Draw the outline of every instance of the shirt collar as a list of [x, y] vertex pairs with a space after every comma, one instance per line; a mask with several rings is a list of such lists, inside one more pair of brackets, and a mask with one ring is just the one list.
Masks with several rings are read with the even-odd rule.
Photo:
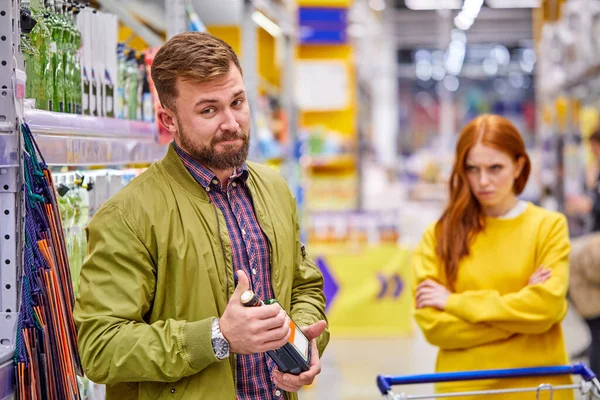
[[[201, 186], [205, 187], [214, 186], [219, 187], [220, 185], [216, 174], [195, 159], [181, 148], [173, 141], [172, 146], [188, 170]], [[234, 169], [233, 174], [230, 178], [230, 181], [240, 178], [244, 183], [247, 181], [249, 173], [246, 163], [244, 162], [242, 166]]]

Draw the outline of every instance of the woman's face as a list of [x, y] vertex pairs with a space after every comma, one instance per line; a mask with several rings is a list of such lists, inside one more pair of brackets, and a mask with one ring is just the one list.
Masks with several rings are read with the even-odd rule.
[[481, 204], [488, 215], [493, 215], [495, 211], [499, 211], [503, 213], [509, 211], [516, 198], [513, 188], [515, 180], [518, 178], [523, 168], [524, 160], [522, 158], [516, 161], [508, 154], [492, 147], [477, 143], [469, 152], [467, 156], [465, 168], [470, 188], [473, 194]]

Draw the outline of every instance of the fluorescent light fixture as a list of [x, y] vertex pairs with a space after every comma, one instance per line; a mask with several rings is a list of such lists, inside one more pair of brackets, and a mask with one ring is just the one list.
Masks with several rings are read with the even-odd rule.
[[371, 9], [377, 12], [381, 12], [381, 11], [385, 10], [386, 6], [385, 0], [369, 0], [369, 5]]
[[462, 0], [405, 0], [405, 4], [409, 9], [414, 10], [428, 10], [451, 9], [460, 9], [462, 6]]
[[480, 11], [483, 4], [483, 0], [465, 0], [465, 1], [460, 12], [454, 20], [456, 27], [464, 31], [468, 30], [473, 24], [478, 16]]
[[259, 11], [253, 11], [252, 18], [255, 23], [262, 28], [272, 36], [274, 37], [278, 37], [282, 35], [282, 31], [281, 27], [274, 22], [262, 13]]
[[541, 6], [541, 0], [486, 0], [487, 5], [491, 8], [537, 8]]

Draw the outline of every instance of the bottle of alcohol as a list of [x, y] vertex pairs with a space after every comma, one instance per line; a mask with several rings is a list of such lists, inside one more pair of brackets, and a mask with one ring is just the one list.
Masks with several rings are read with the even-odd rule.
[[65, 112], [65, 78], [65, 70], [63, 56], [64, 37], [66, 28], [62, 18], [62, 10], [63, 0], [48, 0], [54, 12], [50, 19], [51, 23], [50, 28], [52, 33], [53, 43], [55, 44], [56, 50], [53, 54], [53, 61], [52, 61], [54, 77], [53, 111], [60, 112]]
[[65, 93], [64, 92], [65, 104], [65, 112], [70, 113], [74, 113], [73, 84], [73, 64], [72, 60], [74, 33], [74, 27], [71, 21], [72, 9], [72, 5], [70, 1], [66, 0], [63, 5], [63, 12], [65, 28], [63, 35], [63, 62], [65, 74], [64, 77], [65, 83], [64, 87]]
[[[47, 93], [47, 86], [44, 77], [45, 68], [49, 58], [49, 52], [50, 32], [46, 24], [44, 9], [43, 5], [40, 0], [30, 0], [29, 4], [32, 16], [36, 20], [36, 24], [29, 35], [31, 45], [34, 50], [32, 59], [27, 68], [27, 83], [31, 92], [31, 98], [36, 99], [36, 108], [41, 109], [48, 110], [48, 102], [51, 97]], [[48, 84], [51, 91], [52, 89], [52, 79]]]
[[131, 50], [128, 57], [127, 64], [127, 88], [126, 92], [128, 109], [127, 112], [127, 118], [131, 120], [137, 120], [138, 96], [138, 65], [135, 51]]
[[126, 59], [124, 45], [123, 43], [118, 43], [117, 48], [117, 59], [118, 65], [117, 70], [116, 101], [117, 107], [116, 114], [117, 118], [122, 119], [126, 118], [126, 98], [125, 94], [126, 74]]
[[[21, 39], [20, 37], [21, 49], [24, 57], [25, 65], [25, 70], [27, 77], [25, 91], [25, 97], [28, 99], [33, 99], [38, 100], [33, 86], [35, 81], [35, 73], [36, 54], [37, 50], [34, 47], [31, 37], [31, 33], [28, 34], [21, 31]], [[31, 13], [29, 0], [21, 0], [21, 8], [27, 12]]]
[[80, 50], [82, 43], [82, 37], [80, 31], [75, 23], [76, 17], [81, 10], [76, 6], [73, 10], [73, 23], [75, 28], [73, 42], [73, 95], [76, 114], [82, 114], [83, 101], [82, 82], [82, 74], [81, 67]]

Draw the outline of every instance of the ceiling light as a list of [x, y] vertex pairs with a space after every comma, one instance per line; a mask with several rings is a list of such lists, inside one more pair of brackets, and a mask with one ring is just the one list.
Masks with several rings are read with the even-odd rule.
[[385, 10], [386, 7], [385, 0], [369, 0], [369, 6], [375, 11], [380, 12], [384, 10]]
[[460, 9], [462, 5], [462, 0], [405, 0], [406, 7], [412, 10], [429, 10], [452, 9]]
[[541, 0], [486, 0], [487, 5], [491, 8], [537, 8], [541, 6]]
[[447, 75], [443, 80], [444, 87], [445, 87], [448, 91], [453, 92], [457, 91], [459, 87], [459, 81], [457, 77], [453, 75]]
[[252, 14], [252, 18], [255, 23], [262, 28], [272, 36], [277, 37], [281, 36], [282, 32], [282, 28], [262, 13], [259, 11], [254, 11]]

